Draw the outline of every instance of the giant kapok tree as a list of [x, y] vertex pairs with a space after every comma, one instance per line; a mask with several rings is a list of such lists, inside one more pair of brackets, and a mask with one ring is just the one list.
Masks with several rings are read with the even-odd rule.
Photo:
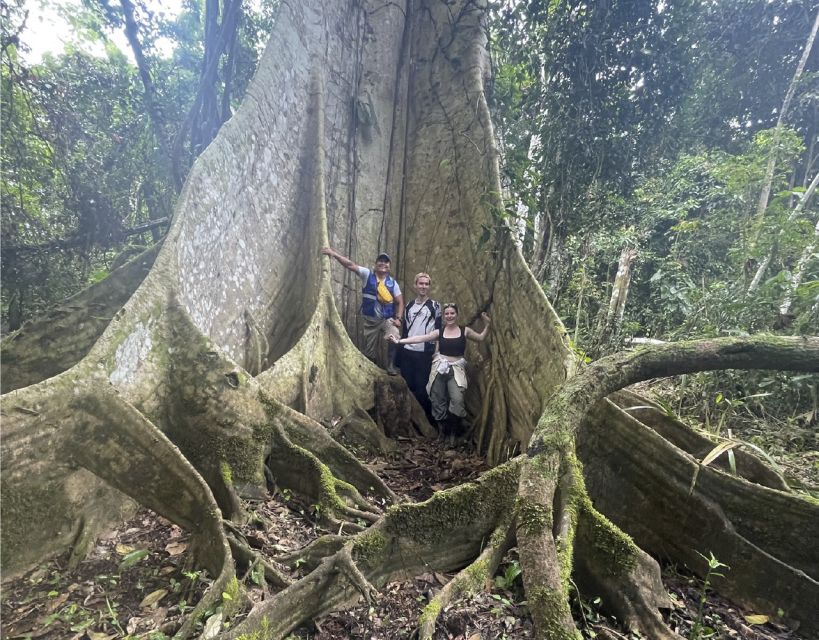
[[[226, 594], [237, 594], [236, 574], [258, 560], [233, 525], [247, 517], [240, 495], [265, 490], [268, 478], [309, 498], [339, 534], [321, 538], [299, 554], [316, 568], [295, 583], [267, 561], [266, 576], [279, 593], [255, 606], [225, 637], [281, 638], [301, 623], [373, 594], [391, 577], [432, 570], [461, 572], [419, 613], [420, 636], [429, 639], [442, 606], [485, 583], [510, 545], [518, 545], [529, 606], [539, 638], [576, 638], [567, 599], [570, 577], [588, 594], [597, 594], [624, 623], [652, 638], [675, 638], [657, 610], [667, 604], [655, 556], [703, 569], [698, 551], [711, 551], [732, 570], [716, 588], [761, 612], [781, 612], [809, 637], [819, 634], [819, 505], [793, 494], [755, 458], [737, 453], [737, 476], [697, 461], [712, 445], [622, 387], [641, 379], [703, 369], [768, 367], [819, 370], [819, 341], [811, 338], [723, 341], [674, 345], [578, 366], [559, 320], [527, 268], [503, 221], [495, 142], [484, 92], [488, 73], [483, 0], [282, 2], [276, 28], [244, 104], [196, 163], [178, 201], [174, 222], [163, 244], [3, 341], [2, 568], [8, 577], [57, 552], [81, 558], [101, 530], [142, 503], [190, 532], [195, 560], [216, 578], [178, 634], [193, 635], [196, 622]], [[384, 448], [392, 435], [429, 433], [429, 426], [403, 385], [366, 360], [355, 347], [357, 286], [318, 251], [329, 242], [363, 262], [383, 248], [391, 253], [401, 282], [422, 269], [433, 274], [437, 292], [458, 301], [467, 322], [486, 309], [494, 318], [491, 338], [469, 354], [474, 379], [468, 400], [474, 442], [494, 466], [480, 480], [438, 493], [422, 504], [404, 504], [340, 443], [347, 440]]]

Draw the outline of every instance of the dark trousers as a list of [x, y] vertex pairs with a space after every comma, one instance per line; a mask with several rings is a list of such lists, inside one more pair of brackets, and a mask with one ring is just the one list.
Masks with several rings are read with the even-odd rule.
[[431, 419], [431, 404], [426, 389], [430, 373], [433, 353], [428, 353], [409, 350], [401, 348], [400, 353], [400, 371], [409, 388], [427, 415], [428, 419]]

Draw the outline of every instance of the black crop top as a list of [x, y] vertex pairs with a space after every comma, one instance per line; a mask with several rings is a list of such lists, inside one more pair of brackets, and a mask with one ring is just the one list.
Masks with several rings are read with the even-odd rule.
[[447, 356], [460, 357], [465, 354], [466, 345], [465, 330], [463, 327], [459, 327], [460, 331], [460, 336], [455, 338], [445, 338], [443, 334], [443, 327], [439, 338], [439, 353]]

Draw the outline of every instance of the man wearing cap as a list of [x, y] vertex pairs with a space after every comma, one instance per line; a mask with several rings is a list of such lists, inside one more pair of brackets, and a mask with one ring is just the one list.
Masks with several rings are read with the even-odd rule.
[[[362, 351], [371, 361], [376, 362], [381, 340], [393, 334], [396, 338], [400, 337], [401, 318], [404, 310], [404, 301], [399, 285], [390, 275], [390, 256], [384, 252], [377, 255], [373, 270], [358, 265], [348, 258], [329, 247], [323, 247], [320, 252], [336, 259], [340, 264], [360, 277], [363, 283], [361, 313], [363, 317], [363, 340]], [[387, 372], [391, 375], [398, 375], [398, 370], [394, 364], [395, 344], [389, 341], [388, 345]]]

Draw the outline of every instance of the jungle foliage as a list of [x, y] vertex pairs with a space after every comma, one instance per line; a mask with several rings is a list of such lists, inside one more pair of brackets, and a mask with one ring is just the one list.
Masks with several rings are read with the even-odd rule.
[[[504, 156], [503, 175], [511, 217], [517, 221], [524, 255], [566, 324], [578, 348], [594, 357], [613, 351], [634, 337], [667, 340], [767, 332], [810, 335], [819, 329], [819, 260], [815, 251], [815, 226], [819, 212], [809, 186], [819, 170], [819, 46], [808, 47], [814, 16], [809, 2], [730, 2], [507, 2], [495, 12], [492, 28], [496, 72], [492, 105]], [[625, 256], [630, 266], [619, 316], [610, 317], [617, 264]], [[761, 217], [755, 211], [771, 157], [776, 159], [769, 197]], [[800, 380], [786, 392], [796, 404], [812, 404], [808, 381]], [[776, 125], [791, 84], [794, 96], [782, 122]], [[799, 79], [793, 75], [806, 48], [810, 53]], [[741, 386], [746, 395], [758, 390], [759, 377]], [[705, 392], [712, 400], [720, 389], [712, 383]]]
[[[168, 225], [178, 189], [190, 166], [240, 100], [253, 73], [272, 20], [272, 2], [250, 11], [236, 3], [186, 3], [176, 17], [150, 9], [146, 3], [86, 1], [79, 12], [69, 16], [75, 36], [64, 52], [31, 63], [26, 42], [37, 25], [32, 25], [23, 1], [3, 3], [2, 72], [2, 215], [2, 330], [13, 330], [65, 297], [102, 278], [144, 246], [159, 241]], [[111, 41], [112, 32], [130, 28], [131, 55], [140, 61], [137, 65]], [[228, 8], [234, 29], [228, 33], [223, 27]]]

